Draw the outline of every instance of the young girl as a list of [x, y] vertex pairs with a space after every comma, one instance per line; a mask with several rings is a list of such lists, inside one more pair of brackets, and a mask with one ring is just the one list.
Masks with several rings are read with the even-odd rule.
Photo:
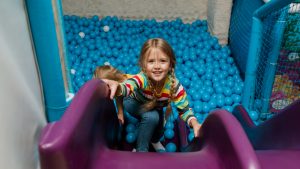
[[167, 107], [165, 116], [167, 117], [171, 111], [171, 101], [175, 105], [179, 112], [180, 118], [193, 128], [195, 137], [199, 137], [199, 131], [201, 126], [198, 122], [189, 106], [186, 93], [183, 87], [175, 77], [174, 71], [176, 62], [175, 56], [173, 51], [169, 44], [163, 39], [156, 38], [154, 39], [150, 39], [143, 44], [139, 61], [139, 64], [142, 70], [139, 74], [137, 74], [121, 83], [107, 79], [102, 79], [108, 84], [111, 91], [110, 97], [112, 100], [115, 96], [119, 97], [130, 96], [125, 98], [124, 99], [124, 109], [133, 116], [139, 119], [140, 121], [138, 128], [136, 151], [141, 152], [148, 152], [150, 141], [154, 147], [162, 147], [159, 141], [163, 133], [163, 123], [164, 119], [163, 114], [163, 107]]
[[[103, 66], [98, 66], [95, 70], [93, 76], [93, 78], [106, 79], [108, 79], [116, 81], [120, 83], [131, 77], [133, 77], [132, 76], [128, 74], [124, 74], [120, 71], [113, 67], [109, 65], [105, 65]], [[124, 120], [123, 103], [123, 97], [118, 97], [116, 98], [116, 102], [118, 113], [118, 118], [121, 124], [124, 124]]]

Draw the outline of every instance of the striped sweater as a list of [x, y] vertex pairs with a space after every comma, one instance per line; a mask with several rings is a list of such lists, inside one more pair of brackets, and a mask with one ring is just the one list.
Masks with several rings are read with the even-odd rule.
[[[145, 103], [153, 99], [153, 94], [151, 90], [145, 74], [141, 72], [141, 73], [134, 75], [127, 75], [128, 79], [121, 83], [120, 82], [121, 90], [121, 95], [125, 97], [129, 96], [136, 99], [141, 103]], [[187, 122], [190, 117], [194, 117], [194, 115], [193, 111], [189, 107], [186, 91], [184, 89], [177, 79], [176, 78], [175, 87], [175, 97], [173, 100], [173, 102], [179, 113], [180, 118], [184, 121]], [[168, 99], [170, 98], [171, 76], [169, 75], [165, 82], [164, 86], [161, 92], [157, 98], [157, 107], [166, 107], [168, 104]]]

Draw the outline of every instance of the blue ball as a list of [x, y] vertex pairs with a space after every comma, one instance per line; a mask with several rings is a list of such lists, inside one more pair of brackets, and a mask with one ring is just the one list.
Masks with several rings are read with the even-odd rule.
[[200, 120], [202, 117], [200, 113], [195, 113], [194, 116], [198, 119], [196, 120]]
[[196, 113], [200, 113], [202, 110], [202, 102], [200, 101], [195, 101], [194, 104], [194, 110]]
[[208, 103], [208, 104], [210, 108], [211, 109], [215, 109], [217, 106], [216, 100], [215, 99], [211, 99]]
[[211, 80], [213, 78], [213, 74], [211, 73], [206, 73], [204, 76], [205, 79], [207, 80]]
[[170, 139], [172, 139], [174, 136], [174, 131], [171, 129], [166, 129], [164, 133], [165, 138]]
[[219, 84], [218, 82], [215, 86], [215, 92], [218, 94], [222, 94], [223, 92], [223, 87], [220, 86], [222, 85], [216, 85]]
[[236, 94], [234, 94], [231, 96], [235, 104], [236, 103], [240, 103], [241, 101], [241, 96]]
[[173, 129], [174, 128], [174, 124], [172, 122], [168, 121], [165, 125], [165, 128], [168, 129]]
[[127, 133], [134, 132], [136, 130], [136, 126], [134, 124], [130, 123], [126, 126], [126, 131]]
[[225, 107], [221, 107], [224, 109], [228, 111], [228, 112], [232, 112], [233, 108], [234, 107], [228, 106], [223, 106]]
[[126, 136], [126, 141], [129, 143], [133, 143], [136, 139], [136, 135], [132, 132], [130, 134], [129, 132]]
[[259, 116], [257, 112], [255, 111], [250, 111], [249, 114], [250, 118], [254, 121], [257, 121]]
[[262, 104], [262, 100], [258, 99], [256, 99], [255, 102], [254, 106], [255, 104], [255, 108], [259, 109], [260, 107], [261, 109]]
[[210, 107], [208, 103], [204, 102], [206, 103], [203, 103], [202, 112], [204, 113], [208, 113], [210, 111]]
[[[235, 87], [234, 86], [234, 81], [232, 80], [227, 80], [227, 86], [231, 88]], [[233, 90], [235, 90], [234, 88]]]
[[226, 87], [223, 89], [223, 92], [226, 97], [227, 96], [231, 96], [232, 94], [232, 90], [230, 88]]
[[166, 151], [169, 152], [176, 152], [177, 148], [175, 144], [171, 142], [167, 144], [166, 147]]
[[233, 90], [235, 94], [241, 94], [243, 89], [240, 85], [236, 85]]
[[217, 98], [217, 102], [216, 102], [218, 107], [223, 107], [225, 103], [225, 99], [223, 98]]
[[192, 96], [195, 101], [197, 101], [201, 99], [201, 95], [198, 93], [196, 93], [193, 95]]
[[225, 105], [230, 106], [233, 104], [233, 99], [230, 97], [225, 97]]
[[191, 131], [188, 136], [188, 141], [192, 141], [194, 138], [194, 133]]
[[202, 67], [200, 67], [200, 68], [196, 70], [199, 76], [200, 75], [201, 75], [205, 73], [205, 69]]
[[205, 93], [202, 95], [202, 99], [204, 102], [208, 102], [210, 99], [210, 94], [209, 93]]
[[190, 84], [190, 80], [187, 78], [183, 77], [181, 81], [182, 85], [186, 88], [188, 88], [189, 84]]
[[209, 86], [210, 87], [206, 87], [205, 89], [207, 92], [208, 93], [211, 95], [215, 92], [214, 91], [213, 87]]
[[[191, 89], [187, 91], [188, 95], [192, 96], [193, 97], [196, 92], [197, 94], [197, 91], [196, 90], [191, 88]], [[192, 86], [191, 85], [191, 87], [192, 87]]]

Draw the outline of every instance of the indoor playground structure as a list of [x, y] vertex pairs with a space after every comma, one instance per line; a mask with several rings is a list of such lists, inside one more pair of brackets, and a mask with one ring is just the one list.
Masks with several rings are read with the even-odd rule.
[[[39, 132], [38, 149], [41, 169], [121, 169], [158, 168], [225, 169], [299, 169], [300, 163], [300, 79], [300, 0], [294, 0], [207, 0], [194, 0], [186, 1], [176, 0], [172, 3], [166, 0], [145, 0], [142, 4], [139, 0], [117, 1], [89, 0], [85, 2], [77, 0], [55, 0], [50, 2], [34, 0], [26, 0], [24, 4], [39, 72], [47, 120], [48, 124]], [[119, 125], [114, 101], [108, 99], [109, 89], [101, 79], [93, 79], [93, 72], [97, 66], [110, 65], [128, 74], [139, 74], [138, 59], [142, 45], [148, 38], [164, 38], [172, 47], [176, 56], [175, 74], [187, 92], [190, 106], [193, 110], [197, 119], [202, 125], [199, 138], [195, 138], [192, 129], [179, 119], [177, 109], [173, 108], [172, 115], [165, 121], [164, 134], [161, 141], [166, 148], [166, 152], [137, 153], [132, 152], [136, 139], [138, 120], [125, 111], [125, 125]]]

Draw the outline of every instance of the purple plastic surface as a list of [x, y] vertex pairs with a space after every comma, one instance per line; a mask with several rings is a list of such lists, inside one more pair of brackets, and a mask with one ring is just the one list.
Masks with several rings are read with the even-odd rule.
[[244, 131], [239, 123], [233, 115], [224, 110], [217, 110], [209, 115], [202, 126], [200, 137], [192, 141], [185, 149], [191, 152], [169, 153], [157, 153], [153, 152], [145, 153], [138, 153], [117, 150], [118, 144], [118, 134], [119, 126], [113, 102], [108, 97], [109, 91], [107, 85], [100, 80], [91, 80], [82, 87], [75, 97], [60, 121], [49, 124], [45, 127], [41, 136], [39, 144], [40, 160], [42, 169], [160, 169], [184, 169], [182, 168], [194, 169], [260, 169], [261, 165]]
[[250, 141], [254, 148], [262, 168], [271, 169], [300, 169], [300, 100], [297, 100], [272, 118], [257, 126], [255, 126], [247, 112], [242, 106], [238, 106], [234, 109], [233, 113], [240, 122], [244, 129]]

